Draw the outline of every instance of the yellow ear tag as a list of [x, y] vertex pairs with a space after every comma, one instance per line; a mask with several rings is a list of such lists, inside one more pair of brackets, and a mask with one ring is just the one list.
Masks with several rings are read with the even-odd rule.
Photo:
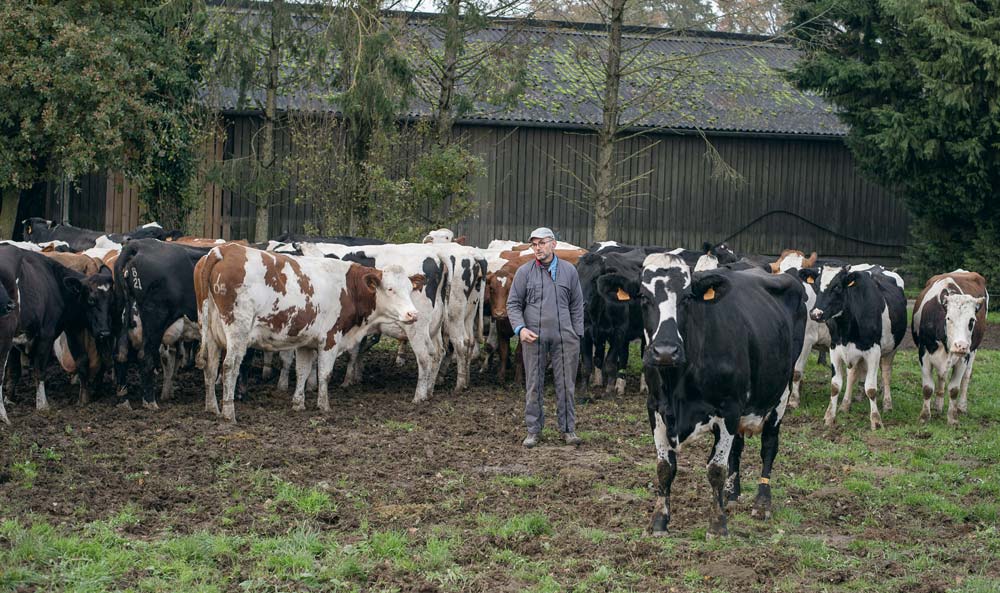
[[625, 292], [622, 288], [619, 288], [617, 292], [617, 299], [620, 301], [627, 301], [631, 300], [631, 298], [629, 294]]
[[851, 281], [848, 285], [848, 287], [851, 287], [855, 285], [855, 281]]
[[814, 278], [810, 276], [808, 278], [807, 276], [806, 282], [809, 284], [813, 284], [814, 282]]
[[703, 300], [707, 301], [714, 300], [715, 296], [715, 293], [714, 288], [710, 288], [703, 293]]

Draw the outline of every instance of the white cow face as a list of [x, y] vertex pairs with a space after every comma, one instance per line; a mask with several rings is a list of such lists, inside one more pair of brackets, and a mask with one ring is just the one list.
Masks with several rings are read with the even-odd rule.
[[655, 254], [645, 257], [641, 279], [641, 293], [643, 314], [647, 344], [644, 360], [645, 365], [672, 366], [683, 364], [685, 357], [683, 341], [680, 331], [683, 300], [688, 296], [691, 283], [691, 273], [689, 268], [680, 257], [668, 254]]
[[411, 299], [411, 294], [414, 288], [413, 283], [401, 266], [391, 265], [382, 269], [382, 277], [375, 287], [376, 293], [376, 308], [383, 315], [395, 321], [406, 324], [412, 324], [418, 320], [418, 313]]
[[973, 331], [976, 323], [976, 315], [984, 304], [985, 298], [981, 297], [977, 298], [969, 295], [950, 293], [944, 290], [938, 299], [946, 311], [946, 319], [945, 332], [948, 351], [953, 354], [964, 355], [968, 353], [971, 347]]

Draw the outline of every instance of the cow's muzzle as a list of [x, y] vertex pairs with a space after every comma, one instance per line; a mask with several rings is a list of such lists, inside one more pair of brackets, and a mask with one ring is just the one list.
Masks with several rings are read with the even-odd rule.
[[970, 346], [969, 342], [954, 342], [951, 347], [950, 351], [954, 354], [964, 355], [969, 353]]
[[664, 366], [668, 367], [682, 365], [685, 361], [685, 357], [683, 349], [676, 344], [660, 343], [649, 346], [644, 356], [647, 363], [657, 366]]
[[815, 307], [810, 313], [811, 318], [815, 321], [823, 321], [824, 315], [824, 311]]
[[4, 310], [4, 314], [9, 313], [14, 310], [16, 304], [12, 301], [10, 301], [5, 305]]
[[419, 318], [418, 312], [414, 311], [409, 311], [404, 314], [402, 319], [402, 323], [409, 324], [415, 323]]
[[97, 338], [103, 340], [107, 339], [111, 336], [111, 332], [108, 330], [102, 330], [98, 332], [97, 333]]

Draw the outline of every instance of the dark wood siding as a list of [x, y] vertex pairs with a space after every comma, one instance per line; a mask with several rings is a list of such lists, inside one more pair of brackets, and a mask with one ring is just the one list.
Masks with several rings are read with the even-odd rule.
[[[908, 236], [908, 218], [901, 200], [861, 176], [841, 140], [711, 136], [712, 147], [740, 176], [738, 183], [724, 179], [708, 157], [709, 147], [699, 136], [662, 134], [625, 140], [616, 159], [620, 173], [635, 180], [624, 189], [628, 196], [611, 218], [611, 237], [629, 243], [699, 248], [702, 242], [728, 240], [738, 252], [776, 254], [786, 247], [818, 252], [826, 257], [863, 258], [898, 261]], [[519, 240], [538, 225], [552, 226], [566, 241], [586, 246], [592, 242], [592, 219], [585, 202], [585, 186], [593, 182], [596, 149], [593, 134], [555, 128], [458, 125], [455, 134], [484, 159], [485, 177], [475, 180], [477, 212], [453, 230], [481, 247], [496, 238]], [[134, 190], [117, 175], [80, 183], [81, 192], [73, 196], [70, 210], [73, 224], [122, 231], [141, 222]], [[207, 186], [202, 228], [207, 236], [252, 238], [255, 218], [253, 202], [241, 193]], [[226, 121], [225, 140], [218, 139], [205, 149], [207, 158], [248, 158], [260, 145], [260, 118], [234, 116]], [[296, 183], [294, 177], [271, 208], [270, 236], [286, 231], [300, 232], [311, 217], [311, 207], [294, 202]], [[404, 176], [422, 147], [412, 139], [399, 146], [400, 161], [392, 170]], [[276, 133], [276, 150], [280, 156], [294, 150], [287, 129]]]

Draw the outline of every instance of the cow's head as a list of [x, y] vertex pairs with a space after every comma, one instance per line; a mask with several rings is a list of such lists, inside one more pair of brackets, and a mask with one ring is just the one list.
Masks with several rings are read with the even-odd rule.
[[[822, 286], [817, 295], [816, 303], [810, 314], [813, 320], [823, 322], [833, 319], [843, 314], [848, 305], [851, 293], [860, 291], [864, 285], [872, 281], [870, 276], [867, 272], [857, 271], [851, 271], [849, 267], [839, 268], [835, 276]], [[823, 274], [821, 273], [821, 282]]]
[[715, 245], [709, 242], [703, 242], [703, 255], [699, 257], [694, 271], [698, 271], [714, 269], [728, 264], [737, 262], [738, 258], [733, 250], [726, 244], [721, 244]]
[[110, 320], [110, 313], [112, 301], [112, 273], [108, 268], [102, 267], [100, 273], [89, 276], [77, 275], [65, 277], [63, 281], [66, 288], [75, 298], [85, 311], [88, 327], [94, 337], [100, 340], [107, 339], [111, 335]]
[[598, 278], [606, 272], [606, 258], [596, 253], [589, 253], [582, 256], [579, 260], [577, 266], [583, 297], [585, 307], [595, 298], [601, 298], [596, 295]]
[[50, 241], [53, 229], [59, 226], [60, 223], [38, 217], [32, 217], [22, 221], [22, 226], [23, 240], [38, 243]]
[[419, 316], [410, 296], [415, 287], [414, 282], [401, 266], [391, 265], [380, 270], [371, 268], [367, 268], [362, 278], [364, 289], [374, 296], [376, 309], [381, 315], [395, 321], [405, 324], [411, 324], [417, 321]]
[[494, 319], [507, 319], [507, 309], [506, 305], [512, 283], [513, 283], [514, 274], [504, 268], [499, 271], [487, 274], [487, 297], [490, 303], [491, 310], [491, 314]]
[[[443, 228], [431, 231], [423, 238], [422, 242], [426, 244], [435, 243], [450, 243], [454, 242], [454, 233], [450, 229]], [[466, 238], [461, 237], [462, 241]]]
[[[685, 301], [691, 297], [691, 273], [689, 268], [680, 256], [668, 254], [651, 254], [645, 258], [638, 290], [641, 300], [647, 347], [643, 357], [645, 365], [668, 366], [682, 365], [686, 361], [683, 338], [681, 334]], [[622, 291], [630, 295], [626, 289]]]
[[971, 347], [973, 331], [977, 320], [977, 315], [985, 303], [985, 297], [975, 297], [946, 289], [939, 293], [939, 301], [945, 311], [945, 325], [946, 345], [950, 354], [967, 355]]

